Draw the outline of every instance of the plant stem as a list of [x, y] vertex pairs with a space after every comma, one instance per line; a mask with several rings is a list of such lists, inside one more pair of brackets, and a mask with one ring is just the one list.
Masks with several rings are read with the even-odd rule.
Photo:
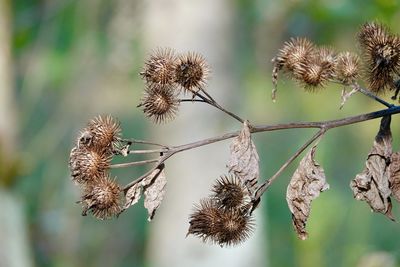
[[[220, 105], [207, 93], [203, 90], [202, 92], [205, 93], [208, 97], [208, 98], [202, 95], [198, 92], [193, 92], [195, 95], [196, 96], [200, 98], [203, 102], [208, 104], [216, 108], [230, 116], [236, 120], [242, 123], [244, 123], [244, 120], [237, 115], [227, 110]], [[200, 100], [199, 102], [201, 102]]]
[[[344, 118], [335, 120], [311, 122], [293, 122], [284, 124], [264, 125], [258, 125], [250, 127], [251, 133], [255, 133], [272, 131], [290, 129], [295, 129], [318, 128], [321, 130], [306, 143], [307, 146], [301, 149], [293, 155], [288, 164], [298, 156], [297, 153], [299, 154], [311, 143], [324, 133], [330, 129], [362, 122], [386, 116], [400, 113], [400, 106], [393, 106], [389, 108], [372, 112]], [[226, 133], [222, 135], [205, 139], [190, 143], [181, 145], [168, 147], [164, 146], [166, 149], [165, 153], [158, 160], [154, 160], [146, 163], [158, 162], [158, 164], [148, 172], [124, 187], [124, 191], [126, 191], [138, 181], [151, 173], [155, 169], [162, 164], [169, 158], [178, 153], [214, 143], [235, 137], [239, 135], [241, 131], [233, 131], [235, 132]], [[135, 165], [135, 161], [131, 165], [127, 165], [123, 167]], [[277, 176], [279, 175], [281, 171], [277, 171], [279, 172]], [[282, 166], [282, 167], [286, 168], [286, 166]]]
[[151, 163], [157, 162], [160, 160], [158, 159], [150, 159], [152, 160], [147, 160], [132, 162], [118, 164], [114, 164], [109, 167], [111, 168], [122, 168], [134, 166], [143, 165]]
[[123, 139], [120, 141], [129, 143], [134, 144], [139, 144], [152, 145], [162, 147], [168, 149], [168, 146], [166, 146], [162, 144], [157, 143], [143, 140], [131, 139]]
[[374, 94], [368, 90], [363, 88], [357, 84], [356, 84], [352, 86], [360, 91], [358, 92], [360, 92], [365, 95], [386, 106], [386, 107], [390, 108], [396, 106], [393, 104], [391, 104], [382, 99]]
[[324, 128], [320, 128], [322, 129], [320, 130], [292, 155], [280, 168], [276, 173], [262, 184], [259, 187], [255, 193], [254, 198], [256, 200], [260, 198], [266, 191], [270, 186], [281, 174], [300, 154], [316, 140], [322, 136], [325, 132], [326, 131]]
[[128, 154], [143, 154], [156, 153], [160, 153], [165, 152], [168, 150], [166, 149], [154, 149], [150, 150], [132, 150], [128, 151]]

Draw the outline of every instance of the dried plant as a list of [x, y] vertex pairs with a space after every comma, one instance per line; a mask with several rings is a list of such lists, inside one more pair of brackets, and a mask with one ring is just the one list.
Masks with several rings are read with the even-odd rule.
[[383, 25], [375, 22], [363, 24], [358, 37], [365, 58], [367, 79], [369, 83], [370, 90], [377, 93], [381, 93], [388, 89], [391, 90], [395, 89], [394, 79], [395, 75], [399, 75], [400, 71], [400, 37], [396, 35], [391, 34], [387, 28]]
[[[179, 105], [186, 102], [205, 103], [217, 109], [240, 123], [240, 130], [182, 145], [170, 146], [153, 142], [122, 138], [120, 124], [110, 116], [93, 118], [81, 131], [71, 151], [69, 163], [72, 179], [81, 189], [82, 194], [80, 202], [83, 206], [83, 216], [90, 212], [99, 219], [115, 217], [137, 203], [143, 194], [144, 206], [148, 210], [149, 220], [153, 219], [164, 198], [166, 191], [167, 178], [164, 165], [168, 159], [180, 152], [232, 138], [230, 146], [230, 156], [227, 160], [227, 174], [221, 175], [211, 187], [211, 194], [206, 198], [202, 199], [190, 216], [188, 234], [200, 237], [203, 241], [224, 246], [237, 245], [249, 238], [254, 227], [253, 211], [258, 208], [262, 196], [287, 167], [309, 147], [313, 145], [300, 162], [287, 187], [286, 197], [295, 230], [300, 239], [307, 239], [306, 223], [311, 213], [311, 204], [321, 193], [329, 188], [323, 168], [315, 160], [317, 146], [327, 131], [335, 128], [381, 118], [381, 124], [371, 150], [366, 157], [365, 168], [349, 183], [355, 198], [366, 202], [374, 212], [382, 213], [393, 221], [392, 200], [400, 201], [400, 152], [392, 152], [391, 115], [400, 113], [400, 106], [387, 102], [377, 95], [388, 90], [396, 90], [392, 99], [396, 99], [400, 89], [399, 68], [400, 39], [382, 25], [373, 21], [362, 26], [358, 35], [366, 68], [365, 79], [371, 90], [365, 89], [358, 84], [361, 72], [359, 55], [347, 51], [337, 52], [330, 48], [316, 45], [304, 38], [294, 38], [284, 44], [273, 60], [272, 81], [273, 86], [272, 99], [276, 101], [278, 74], [282, 71], [295, 80], [308, 92], [324, 87], [329, 83], [343, 85], [340, 104], [340, 109], [353, 94], [360, 93], [385, 106], [384, 109], [335, 120], [315, 122], [295, 122], [271, 125], [256, 125], [221, 106], [205, 89], [209, 68], [204, 57], [194, 52], [176, 54], [170, 49], [157, 49], [146, 61], [141, 75], [145, 83], [144, 94], [139, 104], [146, 116], [156, 123], [167, 122], [177, 117]], [[300, 128], [317, 128], [316, 133], [307, 141], [268, 179], [261, 181], [259, 156], [251, 135], [255, 133]], [[123, 187], [110, 177], [112, 169], [138, 166], [152, 164], [149, 170]], [[113, 157], [126, 157], [138, 154], [157, 155], [146, 160], [115, 164], [110, 164]], [[149, 147], [143, 150], [130, 149], [137, 144]], [[185, 99], [188, 92], [191, 97]]]
[[140, 104], [137, 106], [143, 108], [143, 112], [156, 123], [165, 122], [174, 118], [177, 112], [179, 104], [179, 100], [176, 95], [172, 86], [155, 84], [147, 88], [146, 89], [143, 97]]

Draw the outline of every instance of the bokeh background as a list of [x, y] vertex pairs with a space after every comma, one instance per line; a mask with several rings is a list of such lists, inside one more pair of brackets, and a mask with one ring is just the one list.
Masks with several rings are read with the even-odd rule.
[[[279, 81], [278, 102], [271, 103], [271, 60], [283, 42], [293, 36], [306, 36], [319, 45], [330, 45], [339, 50], [359, 51], [355, 37], [361, 24], [371, 19], [386, 23], [395, 33], [400, 33], [400, 2], [396, 0], [285, 0], [281, 1], [265, 0], [250, 1], [176, 0], [145, 1], [141, 0], [29, 0], [0, 0], [0, 267], [59, 266], [151, 266], [348, 266], [400, 266], [400, 226], [379, 214], [373, 214], [365, 203], [354, 201], [349, 185], [350, 180], [361, 171], [379, 125], [378, 120], [331, 130], [318, 145], [317, 159], [325, 169], [331, 189], [314, 202], [308, 225], [309, 239], [301, 242], [293, 231], [285, 197], [286, 187], [298, 161], [285, 171], [265, 195], [256, 214], [257, 230], [247, 242], [234, 248], [221, 248], [215, 245], [204, 244], [198, 239], [185, 236], [188, 226], [188, 216], [194, 204], [209, 194], [208, 189], [217, 177], [226, 172], [225, 165], [229, 155], [229, 140], [178, 155], [167, 162], [168, 192], [153, 222], [149, 223], [142, 201], [114, 220], [98, 221], [90, 216], [82, 217], [80, 206], [75, 203], [79, 198], [79, 191], [69, 179], [68, 156], [77, 134], [89, 119], [99, 114], [111, 114], [121, 120], [124, 137], [152, 140], [171, 145], [181, 144], [239, 129], [240, 125], [209, 107], [191, 103], [183, 105], [176, 120], [167, 125], [153, 125], [137, 108], [144, 86], [138, 75], [148, 54], [157, 47], [174, 47], [178, 52], [197, 51], [204, 55], [213, 71], [206, 90], [225, 106], [256, 124], [272, 124], [281, 122], [334, 119], [380, 109], [380, 105], [361, 95], [354, 96], [339, 110], [341, 86], [331, 85], [315, 94], [305, 93], [296, 83], [283, 77]], [[313, 132], [309, 130], [288, 130], [254, 135], [261, 161], [262, 179], [268, 179]], [[123, 185], [145, 172], [146, 166], [113, 171]], [[399, 117], [393, 119], [394, 150], [399, 150]], [[394, 203], [394, 215], [400, 219], [399, 205]]]

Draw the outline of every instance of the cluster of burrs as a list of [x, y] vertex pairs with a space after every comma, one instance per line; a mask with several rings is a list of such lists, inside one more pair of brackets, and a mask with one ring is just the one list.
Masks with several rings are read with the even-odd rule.
[[[323, 88], [327, 82], [336, 82], [346, 86], [355, 84], [360, 75], [360, 60], [357, 54], [346, 52], [337, 53], [331, 48], [317, 46], [305, 38], [297, 38], [285, 43], [273, 60], [274, 66], [272, 77], [274, 87], [276, 92], [277, 79], [279, 70], [283, 70], [302, 85], [308, 91], [312, 91], [318, 88]], [[362, 50], [364, 65], [364, 74], [368, 83], [370, 90], [377, 94], [390, 90], [396, 90], [394, 98], [397, 98], [399, 84], [398, 80], [400, 71], [400, 37], [390, 33], [388, 29], [381, 24], [374, 22], [363, 24], [358, 34], [358, 40]]]
[[86, 215], [89, 210], [96, 218], [105, 219], [117, 215], [121, 212], [121, 190], [119, 185], [110, 177], [109, 172], [112, 158], [116, 149], [120, 144], [120, 135], [121, 131], [120, 124], [110, 116], [104, 117], [99, 116], [90, 121], [84, 129], [82, 130], [77, 139], [75, 145], [71, 150], [69, 163], [72, 179], [81, 189], [81, 200], [78, 202], [83, 204], [83, 210], [82, 215]]
[[190, 215], [190, 225], [188, 233], [202, 238], [204, 242], [209, 242], [218, 244], [221, 246], [225, 246], [235, 245], [242, 242], [248, 238], [254, 226], [253, 220], [251, 214], [252, 203], [249, 191], [240, 178], [231, 175], [229, 176], [222, 176], [217, 180], [212, 189], [212, 196], [201, 200], [199, 205], [195, 207], [195, 211]]
[[159, 48], [152, 53], [146, 61], [142, 72], [140, 73], [146, 84], [144, 95], [139, 105], [142, 108], [145, 115], [157, 123], [164, 122], [171, 120], [176, 116], [180, 102], [179, 94], [184, 93], [191, 93], [194, 97], [199, 91], [203, 91], [209, 74], [209, 68], [203, 56], [194, 52], [190, 52], [180, 55], [176, 55], [173, 49], [165, 48]]

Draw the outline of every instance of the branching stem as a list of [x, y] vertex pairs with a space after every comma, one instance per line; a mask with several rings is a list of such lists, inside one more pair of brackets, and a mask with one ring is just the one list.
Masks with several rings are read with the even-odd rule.
[[111, 165], [110, 168], [122, 168], [134, 166], [143, 165], [151, 163], [158, 162], [158, 159], [150, 159], [152, 160], [147, 160], [132, 162], [116, 164]]
[[323, 135], [326, 131], [323, 127], [320, 130], [301, 147], [284, 163], [276, 173], [262, 184], [259, 187], [255, 193], [254, 198], [255, 200], [259, 199], [266, 191], [270, 186], [281, 174], [303, 151], [309, 147], [312, 143]]
[[[344, 118], [335, 120], [312, 122], [293, 122], [284, 124], [264, 125], [258, 125], [250, 127], [250, 131], [253, 133], [290, 129], [296, 129], [317, 128], [321, 130], [315, 135], [289, 159], [287, 164], [285, 163], [281, 168], [282, 170], [278, 170], [278, 174], [274, 175], [272, 181], [276, 179], [282, 171], [305, 149], [320, 136], [330, 129], [362, 122], [386, 116], [400, 113], [400, 106], [393, 106], [389, 108], [372, 112]], [[240, 131], [233, 131], [235, 132], [226, 133], [222, 135], [186, 144], [169, 147], [161, 157], [157, 160], [152, 160], [151, 163], [158, 162], [151, 170], [124, 187], [125, 192], [132, 186], [143, 179], [159, 166], [164, 163], [167, 159], [180, 152], [196, 148], [214, 143], [235, 137], [239, 135]], [[128, 166], [135, 166], [134, 165], [126, 165]]]

